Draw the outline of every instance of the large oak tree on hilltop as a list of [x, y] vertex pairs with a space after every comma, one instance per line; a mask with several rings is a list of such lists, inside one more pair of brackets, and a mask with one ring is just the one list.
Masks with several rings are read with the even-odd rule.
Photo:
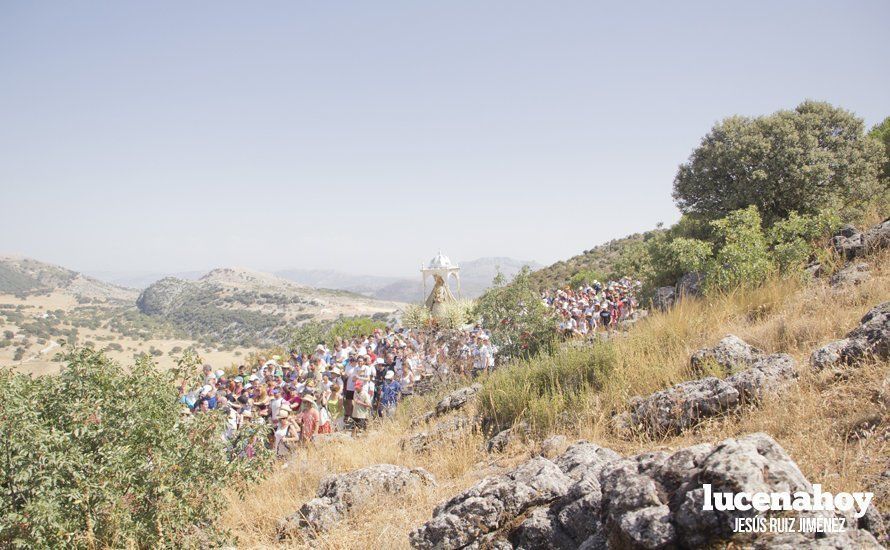
[[768, 224], [787, 217], [792, 211], [810, 214], [826, 209], [840, 211], [854, 208], [887, 192], [887, 181], [880, 178], [884, 157], [883, 147], [876, 139], [866, 136], [863, 121], [850, 112], [823, 102], [805, 101], [796, 108], [754, 118], [738, 116], [729, 117], [716, 124], [693, 152], [688, 161], [680, 166], [674, 181], [673, 197], [682, 212], [707, 219], [721, 218], [736, 210], [755, 204]]

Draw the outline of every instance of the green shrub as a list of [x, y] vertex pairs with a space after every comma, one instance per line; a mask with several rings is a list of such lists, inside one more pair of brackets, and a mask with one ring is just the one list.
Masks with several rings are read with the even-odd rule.
[[826, 243], [827, 238], [842, 225], [840, 218], [836, 213], [824, 211], [818, 214], [802, 216], [793, 211], [789, 217], [774, 224], [768, 232], [768, 240], [773, 252], [774, 259], [783, 272], [793, 276], [802, 273], [801, 269]]
[[576, 288], [587, 285], [591, 285], [596, 281], [604, 282], [608, 280], [608, 276], [598, 271], [591, 269], [585, 269], [576, 273], [569, 279], [569, 283], [572, 288]]
[[498, 347], [502, 357], [528, 357], [552, 348], [557, 322], [553, 311], [543, 303], [538, 292], [530, 280], [530, 270], [525, 266], [516, 276], [510, 284], [505, 284], [503, 276], [496, 277], [493, 286], [481, 297], [477, 300], [473, 315], [482, 320], [483, 325], [491, 330], [493, 343]]
[[761, 227], [761, 218], [755, 205], [744, 209], [738, 210], [719, 220], [715, 220], [712, 224], [716, 234], [718, 250], [706, 273], [705, 283], [707, 291], [723, 291], [741, 287], [749, 288], [761, 285], [773, 268], [765, 236]]
[[326, 335], [325, 342], [331, 345], [342, 339], [349, 339], [365, 335], [371, 335], [376, 330], [385, 328], [386, 324], [381, 321], [372, 319], [367, 317], [354, 317], [352, 318], [343, 318], [339, 319], [331, 326]]
[[241, 456], [239, 446], [228, 447], [220, 436], [225, 420], [220, 413], [181, 417], [176, 380], [196, 374], [196, 357], [184, 357], [177, 369], [161, 372], [152, 361], [141, 362], [130, 373], [95, 350], [83, 348], [70, 351], [62, 359], [67, 363], [59, 375], [32, 377], [0, 368], [0, 384], [5, 392], [0, 402], [0, 433], [4, 448], [0, 456], [0, 546], [14, 548], [111, 547], [118, 548], [197, 547], [225, 542], [213, 523], [225, 502], [221, 492], [224, 487], [239, 487], [265, 470], [265, 454], [252, 462]]

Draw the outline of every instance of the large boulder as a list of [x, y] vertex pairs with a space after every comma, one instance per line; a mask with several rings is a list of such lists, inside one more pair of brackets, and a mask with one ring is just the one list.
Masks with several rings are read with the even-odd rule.
[[845, 338], [830, 343], [814, 351], [810, 358], [810, 362], [813, 369], [818, 371], [846, 364], [853, 364], [865, 358], [872, 356], [884, 359], [890, 357], [890, 300], [872, 308], [861, 320], [859, 326], [847, 334]]
[[704, 282], [704, 274], [697, 272], [690, 272], [683, 275], [677, 282], [675, 286], [675, 294], [678, 298], [682, 297], [701, 296]]
[[766, 394], [779, 392], [787, 387], [797, 376], [796, 362], [789, 354], [772, 354], [757, 360], [752, 366], [725, 379], [725, 381], [739, 392], [740, 402], [755, 402], [761, 400]]
[[477, 383], [470, 386], [457, 389], [449, 393], [438, 402], [435, 409], [435, 415], [440, 416], [465, 407], [471, 400], [482, 388], [481, 384]]
[[853, 225], [846, 225], [837, 232], [831, 239], [831, 245], [837, 254], [846, 260], [850, 260], [863, 254], [864, 252], [862, 235]]
[[329, 475], [321, 480], [315, 498], [302, 505], [298, 512], [279, 521], [278, 528], [279, 537], [283, 539], [292, 536], [301, 534], [310, 537], [318, 533], [330, 530], [354, 508], [381, 494], [401, 494], [425, 485], [435, 485], [435, 478], [423, 468], [410, 468], [388, 464], [379, 464], [341, 474]]
[[630, 405], [631, 421], [634, 426], [643, 426], [647, 431], [659, 435], [673, 433], [678, 433], [695, 425], [705, 418], [714, 416], [735, 408], [739, 403], [739, 393], [732, 385], [715, 377], [707, 377], [702, 379], [684, 382], [667, 389], [655, 393], [645, 398], [638, 397], [631, 400]]
[[748, 367], [764, 356], [763, 351], [750, 345], [735, 335], [729, 334], [718, 342], [714, 347], [700, 349], [691, 356], [690, 360], [692, 371], [699, 374], [705, 371], [708, 364], [715, 364], [725, 373], [729, 373], [739, 369]]
[[873, 253], [883, 249], [890, 248], [890, 218], [869, 229], [862, 234], [862, 243], [866, 253]]
[[549, 460], [539, 457], [528, 461], [511, 472], [486, 478], [444, 503], [435, 508], [432, 519], [410, 534], [411, 545], [417, 548], [445, 550], [463, 548], [486, 535], [497, 531], [519, 516], [532, 508], [547, 504], [567, 494], [572, 484], [572, 479], [562, 472], [558, 466]]
[[656, 309], [664, 311], [672, 307], [675, 301], [675, 297], [676, 291], [674, 286], [667, 286], [663, 287], [656, 288], [653, 298], [653, 305]]
[[[753, 517], [754, 511], [706, 509], [704, 484], [710, 484], [713, 492], [811, 492], [813, 487], [782, 448], [766, 434], [759, 433], [725, 440], [715, 445], [700, 444], [670, 452], [649, 452], [626, 458], [613, 451], [587, 442], [576, 443], [552, 462], [538, 456], [508, 474], [489, 477], [435, 509], [431, 519], [409, 536], [414, 548], [456, 549], [461, 548], [534, 549], [639, 549], [723, 547], [848, 548], [881, 548], [873, 535], [864, 529], [862, 520], [850, 523], [844, 533], [818, 535], [798, 532], [792, 536], [763, 533], [734, 533], [732, 527], [736, 519]], [[813, 512], [790, 512], [797, 517], [812, 517]], [[826, 511], [818, 514], [833, 518], [837, 512]]]
[[890, 247], [890, 218], [864, 232], [860, 232], [854, 227], [849, 225], [844, 227], [832, 237], [831, 244], [834, 250], [845, 260], [849, 260], [879, 251]]
[[[645, 397], [635, 397], [629, 401], [629, 411], [615, 418], [614, 425], [619, 432], [627, 432], [637, 427], [656, 435], [679, 433], [694, 426], [703, 420], [736, 409], [742, 402], [758, 402], [767, 394], [783, 390], [798, 377], [794, 359], [786, 354], [763, 355], [757, 348], [750, 348], [747, 355], [735, 356], [738, 360], [753, 360], [751, 366], [723, 380], [712, 376], [681, 383]], [[717, 355], [714, 360], [722, 360], [724, 364], [739, 364], [736, 362], [728, 363], [725, 355]]]
[[505, 451], [509, 446], [515, 442], [527, 440], [530, 434], [530, 428], [528, 424], [524, 422], [520, 422], [512, 427], [499, 431], [486, 442], [486, 450], [490, 453], [497, 453]]

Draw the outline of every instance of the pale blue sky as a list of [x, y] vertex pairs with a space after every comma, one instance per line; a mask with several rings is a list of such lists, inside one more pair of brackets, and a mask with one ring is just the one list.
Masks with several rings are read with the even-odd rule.
[[520, 2], [499, 2], [30, 2], [0, 2], [0, 253], [19, 253], [81, 270], [182, 270], [237, 265], [261, 269], [332, 268], [358, 273], [408, 275], [440, 249], [453, 257], [508, 256], [550, 264], [607, 240], [678, 219], [670, 194], [674, 172], [716, 120], [734, 113], [752, 115], [793, 107], [805, 98], [830, 101], [854, 111], [871, 125], [890, 114], [890, 1], [863, 2]]

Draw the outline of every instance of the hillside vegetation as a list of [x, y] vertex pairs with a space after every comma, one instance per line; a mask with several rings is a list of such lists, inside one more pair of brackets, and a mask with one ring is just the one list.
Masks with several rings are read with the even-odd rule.
[[286, 340], [284, 328], [312, 320], [331, 320], [339, 317], [376, 316], [381, 319], [389, 319], [401, 306], [396, 303], [379, 301], [346, 291], [308, 288], [272, 275], [241, 269], [220, 269], [212, 271], [197, 281], [189, 281], [169, 277], [152, 284], [141, 293], [136, 303], [141, 313], [169, 323], [190, 337], [203, 342], [242, 345], [278, 345]]
[[[757, 431], [769, 433], [787, 450], [808, 477], [821, 480], [827, 491], [875, 490], [878, 506], [886, 506], [890, 486], [880, 473], [890, 468], [888, 443], [877, 437], [851, 437], [863, 419], [889, 414], [874, 397], [887, 382], [888, 361], [872, 362], [835, 379], [811, 373], [805, 363], [811, 350], [846, 333], [870, 307], [890, 298], [890, 256], [886, 252], [874, 260], [873, 278], [855, 287], [836, 290], [823, 279], [808, 285], [793, 279], [774, 279], [755, 289], [742, 289], [713, 299], [691, 298], [680, 302], [670, 311], [654, 314], [635, 325], [625, 336], [590, 347], [565, 345], [552, 355], [510, 364], [486, 379], [477, 402], [480, 414], [497, 417], [501, 425], [527, 420], [533, 426], [533, 441], [540, 441], [552, 434], [566, 434], [570, 440], [585, 439], [627, 454], [720, 440]], [[238, 536], [240, 548], [261, 548], [277, 544], [276, 521], [313, 497], [321, 477], [383, 462], [425, 468], [435, 475], [439, 484], [406, 497], [381, 495], [357, 511], [339, 527], [313, 541], [293, 540], [284, 546], [326, 548], [382, 547], [409, 548], [407, 533], [430, 517], [435, 506], [487, 475], [504, 471], [536, 453], [536, 444], [512, 444], [504, 454], [487, 454], [484, 435], [476, 431], [426, 454], [403, 449], [399, 443], [414, 430], [410, 422], [435, 403], [436, 397], [413, 398], [395, 417], [359, 440], [326, 444], [305, 450], [246, 495], [230, 495], [230, 506], [222, 518], [223, 524]], [[758, 407], [748, 407], [739, 413], [720, 416], [680, 435], [655, 437], [640, 433], [629, 439], [613, 432], [611, 419], [633, 395], [644, 395], [695, 376], [689, 368], [689, 356], [699, 347], [711, 345], [730, 332], [769, 352], [787, 352], [798, 360], [800, 380], [795, 391], [768, 399]], [[366, 529], [366, 521], [387, 510], [388, 523], [380, 528]]]

